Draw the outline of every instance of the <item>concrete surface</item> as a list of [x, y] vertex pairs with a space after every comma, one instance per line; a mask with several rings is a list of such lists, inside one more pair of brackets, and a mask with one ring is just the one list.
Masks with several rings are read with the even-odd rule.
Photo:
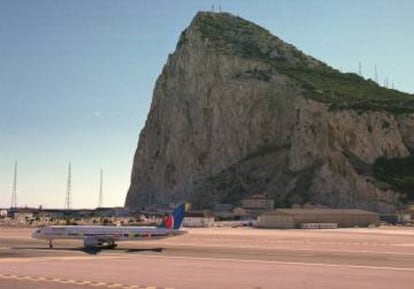
[[189, 229], [189, 234], [164, 240], [127, 242], [119, 243], [117, 250], [104, 250], [100, 252], [84, 252], [80, 241], [55, 241], [55, 249], [50, 250], [44, 241], [33, 240], [29, 237], [33, 229], [0, 228], [0, 288], [32, 289], [49, 288], [65, 289], [70, 288], [124, 288], [227, 289], [231, 288], [250, 289], [293, 288], [385, 288], [413, 288], [414, 280], [414, 228], [387, 227], [389, 228], [323, 230], [263, 230], [251, 228], [221, 228]]

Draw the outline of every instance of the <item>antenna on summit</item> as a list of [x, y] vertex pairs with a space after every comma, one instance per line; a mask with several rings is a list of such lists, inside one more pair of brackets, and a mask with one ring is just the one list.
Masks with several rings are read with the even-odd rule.
[[362, 76], [362, 66], [360, 60], [358, 63], [358, 72], [359, 76]]
[[378, 76], [377, 67], [375, 64], [375, 82], [379, 83], [378, 82]]
[[13, 180], [12, 197], [11, 204], [11, 208], [17, 208], [17, 161], [15, 161], [14, 176]]

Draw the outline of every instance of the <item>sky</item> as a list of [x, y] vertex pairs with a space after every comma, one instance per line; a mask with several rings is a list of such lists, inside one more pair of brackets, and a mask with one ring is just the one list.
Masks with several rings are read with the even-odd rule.
[[398, 90], [414, 93], [414, 59], [412, 52], [414, 45], [414, 0], [301, 1], [297, 0], [237, 1], [156, 0], [152, 1], [124, 0], [0, 0], [0, 207], [11, 207], [15, 160], [17, 164], [17, 206], [42, 206], [46, 208], [64, 208], [67, 188], [68, 164], [71, 163], [71, 202], [73, 208], [95, 208], [98, 204], [100, 170], [103, 169], [103, 206], [123, 206], [129, 184], [134, 152], [150, 106], [154, 84], [169, 54], [173, 52], [180, 34], [189, 24], [196, 13], [214, 8], [240, 16], [264, 27], [275, 35], [313, 56], [344, 72], [358, 72], [360, 62], [363, 77], [374, 79], [376, 65], [379, 83], [383, 84], [385, 79]]

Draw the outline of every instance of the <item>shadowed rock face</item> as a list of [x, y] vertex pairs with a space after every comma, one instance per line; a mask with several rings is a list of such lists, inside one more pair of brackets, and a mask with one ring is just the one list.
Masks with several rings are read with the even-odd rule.
[[245, 197], [256, 193], [272, 195], [278, 206], [288, 206], [294, 203], [315, 203], [337, 208], [358, 208], [384, 212], [392, 211], [398, 203], [398, 193], [381, 184], [372, 176], [371, 167], [377, 158], [408, 157], [410, 153], [406, 146], [413, 147], [414, 141], [410, 132], [413, 127], [412, 117], [394, 113], [405, 106], [398, 106], [399, 98], [411, 98], [412, 96], [390, 91], [397, 100], [389, 111], [385, 111], [383, 102], [368, 107], [361, 99], [359, 87], [383, 95], [385, 89], [354, 75], [342, 74], [323, 63], [303, 53], [252, 23], [226, 13], [199, 12], [181, 36], [175, 52], [169, 58], [155, 85], [151, 107], [145, 126], [141, 132], [134, 160], [130, 186], [126, 200], [126, 207], [140, 208], [150, 204], [165, 204], [187, 200], [192, 201], [194, 206], [201, 208], [210, 207], [215, 202], [238, 202]]

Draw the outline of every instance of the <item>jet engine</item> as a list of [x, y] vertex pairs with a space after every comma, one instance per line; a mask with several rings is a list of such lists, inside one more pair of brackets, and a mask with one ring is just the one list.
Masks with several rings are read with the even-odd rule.
[[85, 238], [84, 241], [84, 246], [87, 247], [99, 247], [103, 245], [103, 241], [99, 240], [100, 239], [90, 238]]

